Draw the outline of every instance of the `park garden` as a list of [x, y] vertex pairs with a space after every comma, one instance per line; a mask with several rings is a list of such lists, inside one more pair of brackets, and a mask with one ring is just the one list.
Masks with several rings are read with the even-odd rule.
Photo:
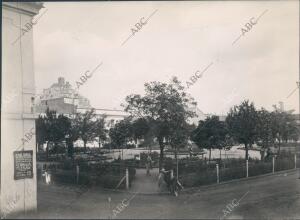
[[[263, 108], [258, 109], [248, 99], [230, 109], [224, 121], [215, 115], [208, 116], [205, 120], [200, 120], [197, 126], [189, 121], [196, 116], [194, 110], [197, 104], [193, 98], [188, 94], [176, 77], [169, 83], [155, 82], [145, 83], [145, 95], [133, 94], [127, 96], [123, 105], [124, 110], [131, 115], [109, 129], [105, 123], [105, 115], [98, 117], [92, 109], [83, 114], [78, 113], [70, 117], [59, 115], [48, 109], [44, 116], [40, 116], [36, 121], [36, 133], [38, 153], [38, 161], [49, 162], [46, 166], [53, 173], [53, 181], [81, 184], [93, 184], [100, 185], [106, 188], [124, 188], [124, 177], [128, 171], [130, 185], [134, 178], [137, 168], [145, 167], [146, 156], [150, 153], [153, 163], [153, 167], [164, 168], [168, 170], [173, 169], [176, 177], [185, 187], [191, 187], [209, 184], [296, 168], [297, 161], [296, 148], [299, 138], [299, 126], [292, 114], [275, 108], [273, 112]], [[245, 153], [244, 158], [221, 158], [221, 150], [228, 150], [237, 145], [242, 145]], [[147, 153], [141, 153], [139, 158], [123, 159], [123, 149], [135, 148], [138, 139], [141, 143], [139, 147], [148, 149]], [[208, 158], [193, 155], [195, 145], [200, 150], [209, 150]], [[249, 157], [249, 151], [254, 149], [260, 152], [261, 159]], [[108, 158], [107, 153], [118, 149], [121, 155], [117, 158]], [[216, 149], [220, 150], [220, 158], [211, 158], [211, 152]], [[89, 148], [86, 143], [97, 141], [99, 148]], [[179, 159], [177, 154], [181, 151], [186, 152], [187, 157]], [[79, 139], [83, 142], [83, 147], [73, 147]], [[173, 152], [174, 158], [166, 157], [166, 151]], [[292, 151], [285, 150], [287, 145], [291, 146]], [[153, 148], [159, 152], [152, 152]], [[45, 166], [40, 169], [45, 171]], [[46, 148], [40, 148], [46, 144]]]

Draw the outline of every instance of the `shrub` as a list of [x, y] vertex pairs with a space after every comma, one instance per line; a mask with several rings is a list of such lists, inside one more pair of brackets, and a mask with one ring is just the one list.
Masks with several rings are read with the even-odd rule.
[[208, 171], [204, 172], [194, 173], [189, 174], [185, 174], [181, 176], [179, 176], [179, 181], [186, 187], [193, 187], [203, 185], [207, 185], [211, 184], [216, 183], [217, 179], [216, 178], [216, 171]]
[[220, 181], [227, 181], [235, 179], [243, 178], [246, 177], [246, 167], [244, 166], [242, 167], [238, 167], [232, 168], [234, 167], [228, 168], [226, 168], [220, 169]]
[[[126, 167], [128, 167], [129, 175], [129, 180], [130, 186], [136, 174], [135, 166], [129, 166], [136, 161], [132, 160], [123, 161], [123, 163], [119, 163], [121, 162], [117, 160], [110, 163], [105, 162], [103, 163], [90, 164], [81, 161], [79, 164], [80, 169], [79, 176], [79, 184], [93, 184], [100, 185], [106, 188], [112, 188], [116, 187], [119, 182], [124, 176], [126, 172]], [[67, 160], [62, 164], [61, 169], [52, 171], [53, 177], [53, 181], [57, 182], [76, 184], [76, 163], [72, 163], [72, 161]], [[119, 187], [125, 187], [125, 183], [121, 183], [123, 184]]]
[[61, 167], [60, 165], [61, 169], [65, 170], [69, 170], [73, 169], [74, 165], [73, 167], [73, 162], [70, 160], [64, 160], [61, 165]]
[[134, 144], [126, 144], [125, 148], [127, 149], [131, 149], [136, 148], [136, 145]]
[[294, 167], [294, 158], [279, 158], [275, 160], [275, 171], [280, 171], [284, 170], [293, 169]]
[[249, 176], [253, 176], [260, 175], [268, 173], [271, 173], [272, 171], [272, 163], [268, 162], [260, 162], [262, 163], [252, 164], [254, 165], [249, 165], [248, 172], [249, 172]]
[[[120, 181], [122, 177], [114, 175], [108, 174], [107, 174], [100, 176], [96, 177], [96, 184], [98, 184], [104, 187], [105, 188], [115, 189], [117, 185]], [[123, 181], [119, 188], [125, 188], [125, 182]]]
[[50, 172], [52, 177], [52, 181], [54, 182], [65, 183], [72, 184], [76, 183], [76, 172], [73, 170], [58, 170], [54, 172]]
[[56, 144], [52, 147], [49, 148], [49, 154], [61, 154], [66, 153], [66, 148], [65, 144], [61, 143], [58, 143]]

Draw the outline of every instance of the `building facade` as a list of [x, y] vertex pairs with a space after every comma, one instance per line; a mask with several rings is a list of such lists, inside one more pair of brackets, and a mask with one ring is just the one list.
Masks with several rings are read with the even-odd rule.
[[88, 99], [79, 94], [77, 90], [73, 89], [69, 82], [66, 82], [63, 77], [59, 77], [57, 83], [52, 84], [50, 88], [44, 89], [42, 94], [39, 97], [35, 106], [36, 112], [39, 114], [44, 114], [47, 108], [50, 110], [54, 110], [58, 114], [63, 114], [70, 117], [74, 116], [77, 113], [84, 113], [93, 109], [95, 110], [96, 117], [98, 118], [105, 117], [106, 127], [108, 129], [112, 127], [117, 123], [122, 120], [129, 115], [129, 114], [121, 110], [111, 109], [98, 109], [92, 108]]
[[22, 213], [36, 210], [37, 206], [36, 158], [35, 127], [35, 118], [33, 105], [35, 100], [35, 80], [33, 60], [33, 43], [32, 20], [34, 16], [38, 14], [43, 5], [42, 3], [16, 2], [2, 2], [2, 50], [1, 109], [1, 156], [0, 203], [1, 219], [15, 213]]
[[88, 99], [79, 94], [80, 93], [73, 88], [67, 80], [67, 83], [63, 77], [59, 77], [58, 82], [51, 85], [50, 88], [44, 89], [42, 94], [40, 95], [38, 100], [37, 100], [35, 108], [36, 108], [36, 112], [40, 113], [44, 113], [46, 110], [48, 108], [55, 111], [60, 114], [75, 114], [77, 108], [87, 108], [85, 109], [92, 108]]

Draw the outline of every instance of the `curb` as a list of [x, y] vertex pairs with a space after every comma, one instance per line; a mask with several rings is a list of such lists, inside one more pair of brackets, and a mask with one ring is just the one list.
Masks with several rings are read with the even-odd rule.
[[298, 169], [293, 169], [278, 171], [273, 173], [269, 173], [255, 176], [253, 176], [246, 178], [246, 177], [244, 178], [236, 179], [223, 182], [217, 183], [214, 184], [201, 186], [197, 187], [193, 187], [185, 189], [180, 192], [184, 193], [192, 193], [193, 191], [197, 191], [203, 189], [212, 188], [228, 184], [240, 182], [244, 181], [248, 181], [256, 179], [265, 177], [272, 176], [284, 173], [290, 173], [295, 172], [298, 170], [300, 170], [300, 168], [296, 168]]
[[[297, 169], [293, 169], [278, 171], [273, 173], [269, 173], [260, 175], [254, 176], [231, 180], [223, 182], [206, 185], [195, 187], [187, 188], [180, 191], [180, 194], [188, 194], [205, 189], [214, 188], [228, 184], [235, 183], [243, 181], [247, 181], [265, 177], [270, 176], [276, 175], [284, 173], [290, 173], [295, 172], [300, 170], [300, 168], [295, 168]], [[111, 189], [104, 188], [103, 190], [106, 191], [111, 191], [116, 192], [133, 194], [148, 195], [148, 196], [155, 195], [171, 195], [171, 193], [169, 192], [140, 192], [127, 190], [123, 190]]]

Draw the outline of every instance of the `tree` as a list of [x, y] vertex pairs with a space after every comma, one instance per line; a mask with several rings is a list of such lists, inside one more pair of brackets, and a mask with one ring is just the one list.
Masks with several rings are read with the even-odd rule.
[[151, 131], [150, 130], [150, 125], [147, 119], [145, 118], [138, 118], [132, 122], [132, 128], [133, 138], [136, 144], [138, 139], [142, 139], [142, 137], [147, 144], [151, 144], [150, 139], [153, 139], [153, 136], [151, 135], [149, 135]]
[[256, 141], [257, 145], [261, 146], [261, 152], [260, 150], [261, 156], [261, 160], [263, 160], [265, 156], [265, 150], [270, 148], [271, 144], [274, 144], [275, 140], [274, 136], [272, 134], [272, 114], [266, 110], [264, 109], [262, 109], [257, 112], [258, 119], [256, 125], [257, 140]]
[[230, 134], [234, 139], [236, 141], [245, 145], [245, 160], [248, 160], [248, 150], [252, 145], [255, 141], [257, 137], [256, 132], [256, 124], [258, 119], [257, 112], [253, 103], [249, 103], [249, 101], [247, 100], [241, 103], [241, 104], [230, 109], [230, 111], [227, 116], [226, 119], [226, 123], [229, 130]]
[[108, 130], [105, 127], [105, 117], [104, 117], [97, 119], [95, 123], [94, 132], [95, 132], [95, 136], [98, 137], [99, 144], [99, 148], [101, 147], [101, 143], [103, 143], [103, 141], [107, 140], [107, 134]]
[[[56, 111], [52, 111], [48, 108], [46, 111], [46, 116], [45, 116], [37, 122], [41, 124], [38, 126], [44, 130], [38, 131], [37, 129], [37, 131], [39, 138], [43, 138], [44, 141], [47, 141], [46, 153], [46, 157], [48, 160], [49, 150], [49, 144], [53, 142], [56, 147], [58, 143], [64, 140], [67, 134], [71, 124], [70, 119], [62, 115], [58, 115], [57, 116]], [[43, 137], [41, 136], [44, 135]]]
[[78, 126], [76, 118], [73, 118], [71, 121], [71, 123], [69, 129], [67, 130], [66, 141], [68, 152], [68, 156], [72, 158], [73, 158], [74, 148], [74, 143], [80, 138], [79, 131], [79, 126]]
[[171, 131], [169, 136], [168, 138], [168, 142], [170, 145], [174, 150], [175, 158], [177, 166], [176, 171], [176, 177], [178, 180], [178, 149], [187, 146], [190, 135], [190, 127], [186, 121], [174, 121], [174, 125], [171, 127]]
[[272, 134], [273, 138], [277, 140], [278, 146], [278, 154], [280, 154], [280, 150], [282, 142], [286, 142], [289, 140], [295, 140], [295, 138], [298, 132], [298, 128], [295, 120], [292, 116], [292, 115], [286, 112], [277, 109], [271, 113], [272, 117]]
[[299, 125], [298, 127], [296, 121], [292, 121], [294, 122], [290, 122], [292, 123], [288, 125], [289, 133], [289, 138], [295, 142], [296, 143], [299, 139], [300, 132], [299, 127]]
[[[110, 129], [109, 134], [111, 141], [112, 146], [115, 148], [125, 148], [128, 142], [132, 140], [133, 136], [132, 127], [131, 123], [130, 118], [127, 118], [117, 123], [114, 127]], [[122, 151], [122, 159], [123, 157], [123, 149]]]
[[133, 94], [126, 97], [125, 111], [129, 112], [134, 118], [146, 118], [151, 126], [151, 130], [154, 131], [154, 135], [157, 139], [160, 147], [159, 170], [161, 170], [162, 166], [164, 151], [165, 144], [165, 140], [172, 135], [175, 130], [176, 129], [172, 129], [174, 125], [174, 121], [183, 122], [194, 116], [196, 114], [190, 110], [192, 105], [196, 105], [193, 99], [185, 92], [183, 87], [176, 77], [173, 77], [170, 84], [153, 81], [155, 82], [145, 83], [145, 95], [143, 96], [137, 94]]
[[227, 135], [226, 137], [227, 131], [224, 122], [220, 121], [218, 116], [212, 116], [207, 118], [203, 121], [200, 121], [198, 127], [193, 131], [192, 135], [192, 139], [196, 144], [199, 148], [204, 148], [209, 149], [209, 162], [211, 159], [211, 150], [214, 149], [221, 149], [226, 146], [227, 142]]
[[81, 138], [84, 143], [84, 150], [86, 153], [86, 145], [88, 141], [93, 141], [95, 137], [95, 125], [96, 123], [94, 109], [89, 110], [91, 111], [87, 111], [84, 113], [77, 113], [74, 120], [75, 120], [75, 123], [78, 128], [79, 137]]
[[39, 116], [36, 120], [35, 122], [36, 126], [36, 138], [37, 150], [38, 148], [38, 147], [44, 144], [47, 140], [47, 130], [45, 121], [43, 117], [41, 116]]

